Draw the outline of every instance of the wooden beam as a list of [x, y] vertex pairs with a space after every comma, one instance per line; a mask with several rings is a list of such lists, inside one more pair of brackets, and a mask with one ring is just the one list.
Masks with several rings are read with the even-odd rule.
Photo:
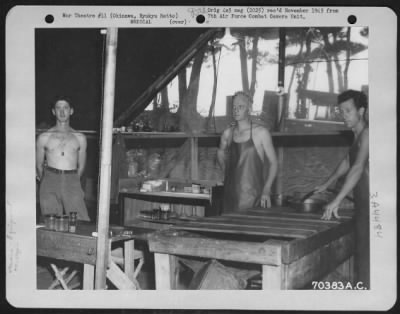
[[344, 235], [349, 234], [350, 238], [354, 236], [353, 229], [354, 231], [354, 226], [352, 222], [347, 222], [349, 223], [344, 223], [338, 226], [324, 231], [310, 237], [304, 240], [294, 240], [287, 244], [282, 246], [282, 263], [289, 264], [299, 259], [308, 254], [317, 248], [328, 244], [335, 239]]
[[120, 290], [136, 290], [137, 288], [133, 281], [128, 278], [125, 274], [115, 263], [111, 261], [109, 265], [109, 267], [106, 274], [108, 279]]
[[326, 224], [316, 223], [312, 221], [306, 222], [299, 221], [293, 220], [286, 221], [285, 219], [275, 219], [269, 220], [268, 218], [242, 217], [232, 217], [216, 216], [214, 217], [207, 217], [199, 219], [193, 222], [197, 222], [213, 224], [221, 224], [229, 226], [247, 226], [262, 227], [283, 228], [299, 230], [304, 230], [318, 232], [329, 229], [329, 226]]
[[314, 230], [308, 230], [294, 229], [274, 227], [257, 227], [250, 225], [239, 226], [241, 224], [233, 225], [213, 224], [203, 223], [205, 224], [197, 223], [185, 223], [183, 224], [175, 225], [172, 229], [187, 230], [197, 231], [204, 232], [208, 232], [225, 233], [247, 235], [251, 236], [255, 236], [293, 238], [301, 238], [299, 239], [310, 237], [317, 232]]
[[144, 110], [150, 100], [171, 80], [177, 75], [179, 71], [187, 65], [193, 57], [200, 49], [203, 46], [220, 30], [218, 29], [210, 29], [203, 34], [179, 57], [175, 63], [171, 66], [143, 93], [136, 99], [132, 105], [131, 105], [115, 120], [114, 125], [117, 127], [123, 125], [127, 119], [131, 119], [135, 118], [138, 114]]
[[282, 268], [285, 265], [262, 265], [262, 290], [281, 290], [283, 287], [282, 273], [283, 275]]
[[131, 281], [135, 281], [134, 272], [135, 274], [134, 264], [135, 258], [134, 254], [135, 250], [134, 249], [134, 245], [135, 241], [134, 240], [124, 241], [124, 257], [123, 255], [124, 261], [124, 269], [125, 273]]
[[157, 253], [165, 253], [177, 255], [196, 256], [206, 258], [210, 258], [260, 264], [279, 265], [281, 262], [280, 248], [283, 241], [275, 240], [269, 240], [263, 243], [249, 242], [244, 241], [242, 242], [226, 240], [219, 240], [207, 238], [184, 232], [173, 231], [169, 229], [149, 235], [148, 240], [150, 251]]
[[172, 255], [166, 254], [154, 253], [155, 272], [156, 288], [158, 290], [169, 290], [173, 289], [177, 287], [178, 277], [178, 265], [176, 257]]
[[83, 277], [83, 290], [93, 290], [94, 284], [94, 277], [95, 269], [94, 265], [84, 264]]
[[198, 171], [198, 147], [198, 138], [196, 137], [192, 137], [190, 138], [191, 152], [191, 179], [194, 180], [198, 180], [199, 176]]
[[110, 195], [111, 173], [112, 147], [112, 134], [114, 106], [115, 84], [116, 60], [118, 32], [118, 28], [108, 28], [106, 40], [106, 63], [105, 70], [104, 99], [102, 125], [100, 176], [99, 190], [98, 211], [97, 232], [98, 232], [96, 265], [95, 274], [95, 289], [105, 289], [106, 285], [106, 272], [108, 260], [108, 242]]
[[37, 256], [44, 256], [57, 259], [62, 259], [79, 263], [95, 265], [96, 259], [96, 239], [69, 233], [58, 232], [44, 229], [37, 229]]
[[287, 278], [288, 289], [297, 289], [302, 287], [314, 280], [320, 279], [337, 268], [341, 264], [348, 259], [354, 254], [354, 239], [353, 234], [348, 234], [326, 245], [321, 247], [309, 254], [304, 256], [300, 259], [288, 265], [286, 274]]

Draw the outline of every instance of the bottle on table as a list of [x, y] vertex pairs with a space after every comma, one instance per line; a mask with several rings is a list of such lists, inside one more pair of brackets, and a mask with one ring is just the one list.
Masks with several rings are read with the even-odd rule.
[[74, 233], [76, 232], [77, 222], [77, 212], [70, 212], [69, 217], [69, 232]]

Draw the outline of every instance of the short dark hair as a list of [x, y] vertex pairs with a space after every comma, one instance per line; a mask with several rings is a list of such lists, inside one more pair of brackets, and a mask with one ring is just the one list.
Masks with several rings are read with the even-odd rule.
[[338, 104], [340, 104], [350, 99], [353, 99], [354, 105], [355, 105], [357, 109], [363, 108], [367, 109], [368, 105], [367, 97], [363, 92], [354, 90], [347, 90], [338, 95]]
[[251, 95], [249, 93], [242, 91], [237, 91], [237, 93], [236, 91], [232, 97], [232, 103], [235, 98], [235, 97], [239, 96], [243, 96], [244, 97], [248, 100], [250, 105], [253, 103], [253, 99]]
[[51, 109], [54, 109], [57, 102], [60, 101], [64, 101], [68, 103], [70, 107], [70, 108], [74, 108], [74, 106], [73, 105], [70, 97], [61, 95], [59, 95], [54, 97], [52, 102], [51, 103]]

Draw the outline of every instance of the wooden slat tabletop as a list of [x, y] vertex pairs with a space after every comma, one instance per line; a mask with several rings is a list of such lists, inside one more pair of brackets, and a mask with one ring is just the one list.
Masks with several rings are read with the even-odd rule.
[[[273, 208], [259, 208], [251, 209], [247, 210], [239, 214], [254, 216], [269, 216], [291, 218], [297, 218], [304, 219], [304, 218], [321, 221], [321, 217], [324, 212], [314, 213], [307, 213], [299, 212], [294, 209], [286, 207], [275, 207]], [[339, 210], [340, 217], [339, 221], [351, 220], [353, 216], [353, 210]], [[334, 219], [329, 221], [331, 222], [335, 221], [335, 217]]]
[[180, 230], [187, 230], [203, 232], [238, 234], [277, 237], [284, 238], [303, 239], [338, 226], [342, 223], [351, 220], [351, 216], [349, 215], [338, 220], [322, 220], [320, 214], [306, 213], [298, 213], [288, 208], [274, 208], [270, 209], [251, 209], [242, 213], [223, 214], [222, 216], [210, 217], [193, 217], [181, 220], [176, 219], [172, 228]]

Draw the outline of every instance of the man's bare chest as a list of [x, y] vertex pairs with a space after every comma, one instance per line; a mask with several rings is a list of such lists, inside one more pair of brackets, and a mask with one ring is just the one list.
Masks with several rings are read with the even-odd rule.
[[72, 134], [68, 133], [55, 133], [50, 136], [46, 144], [46, 149], [50, 152], [59, 151], [66, 152], [70, 152], [75, 151], [79, 149], [79, 142], [76, 137]]

